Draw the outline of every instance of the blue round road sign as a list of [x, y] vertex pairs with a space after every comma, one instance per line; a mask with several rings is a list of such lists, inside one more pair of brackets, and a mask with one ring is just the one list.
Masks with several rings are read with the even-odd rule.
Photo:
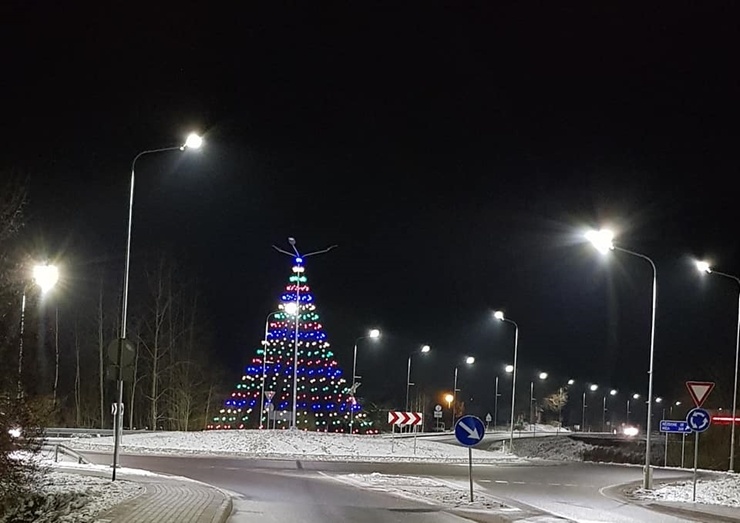
[[467, 415], [460, 418], [455, 425], [455, 436], [459, 443], [465, 446], [470, 447], [474, 446], [480, 443], [485, 433], [485, 427], [483, 421], [478, 417], [470, 415]]
[[689, 427], [693, 432], [704, 432], [711, 426], [711, 418], [709, 414], [706, 410], [699, 408], [694, 408], [688, 412], [686, 419]]

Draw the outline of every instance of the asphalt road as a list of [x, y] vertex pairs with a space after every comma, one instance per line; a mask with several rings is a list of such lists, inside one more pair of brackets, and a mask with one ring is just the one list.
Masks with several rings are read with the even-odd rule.
[[[420, 522], [449, 523], [462, 521], [455, 511], [371, 489], [359, 489], [343, 481], [348, 474], [377, 473], [410, 476], [432, 477], [467, 485], [467, 465], [431, 463], [372, 463], [245, 459], [241, 458], [122, 455], [121, 466], [143, 469], [193, 478], [222, 488], [236, 495], [233, 523], [252, 521], [272, 522], [293, 520], [308, 523], [347, 522], [366, 523], [382, 521], [412, 523]], [[628, 523], [635, 522], [675, 523], [687, 520], [654, 512], [641, 506], [625, 503], [615, 493], [614, 485], [639, 481], [642, 475], [641, 467], [576, 463], [541, 463], [525, 465], [474, 465], [476, 493], [486, 493], [511, 506], [520, 508], [522, 517], [545, 513], [560, 517], [567, 521]], [[655, 478], [690, 478], [690, 473], [655, 469]], [[83, 451], [93, 462], [110, 464], [110, 455]], [[475, 520], [486, 521], [478, 514]]]

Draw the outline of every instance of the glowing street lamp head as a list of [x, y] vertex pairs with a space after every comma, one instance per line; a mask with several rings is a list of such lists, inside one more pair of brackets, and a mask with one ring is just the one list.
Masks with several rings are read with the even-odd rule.
[[680, 401], [676, 401], [675, 404], [675, 406], [679, 406], [683, 403]]
[[611, 396], [615, 396], [618, 392], [616, 389], [612, 389], [611, 388], [610, 393]]
[[452, 394], [448, 393], [446, 395], [445, 393], [444, 399], [448, 404], [448, 408], [454, 399], [454, 397]]
[[465, 358], [465, 363], [471, 365], [469, 364], [473, 364], [475, 361], [475, 357], [471, 356], [469, 356]]
[[640, 398], [640, 395], [636, 393], [632, 395], [632, 398], [636, 400]]
[[575, 380], [573, 379], [569, 379], [567, 383], [567, 385], [573, 385], [575, 384]]
[[697, 269], [701, 272], [709, 273], [713, 272], [708, 262], [704, 261], [696, 261], [696, 265]]
[[585, 238], [590, 242], [591, 242], [596, 249], [603, 254], [605, 254], [610, 250], [614, 248], [613, 243], [614, 233], [608, 229], [602, 229], [597, 231], [593, 230], [589, 231], [585, 234]]
[[57, 267], [53, 265], [44, 264], [46, 265], [36, 265], [33, 269], [33, 278], [35, 282], [40, 288], [43, 293], [47, 292], [52, 289], [57, 282], [59, 276]]
[[538, 377], [540, 380], [544, 380], [547, 379], [548, 375], [548, 373], [546, 372], [540, 372], [538, 376]]
[[505, 317], [503, 311], [498, 310], [494, 312], [494, 318], [501, 321], [504, 321]]
[[202, 145], [203, 141], [202, 137], [195, 133], [191, 133], [187, 136], [184, 146], [183, 144], [183, 148], [195, 149], [199, 149]]
[[292, 315], [296, 315], [298, 308], [297, 304], [294, 302], [289, 302], [284, 304], [283, 309], [287, 314]]
[[431, 349], [429, 345], [424, 345], [423, 347], [422, 345], [420, 352], [422, 353], [426, 353], [430, 352]]
[[379, 338], [381, 334], [379, 330], [377, 329], [371, 329], [369, 332], [368, 336], [371, 338], [375, 339]]
[[590, 391], [594, 391], [598, 390], [598, 385], [596, 384], [591, 384], [589, 387]]
[[509, 364], [505, 366], [505, 372], [508, 373], [513, 373], [514, 369], [514, 366], [510, 364]]
[[655, 400], [656, 403], [662, 403], [663, 399], [662, 397], [656, 397]]

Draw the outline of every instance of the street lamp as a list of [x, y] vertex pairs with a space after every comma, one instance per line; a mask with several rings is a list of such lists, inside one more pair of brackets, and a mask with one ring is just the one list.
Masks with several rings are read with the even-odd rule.
[[[732, 415], [733, 421], [731, 425], [730, 451], [729, 462], [729, 472], [734, 471], [734, 465], [735, 433], [735, 429], [737, 417], [738, 376], [738, 369], [740, 358], [740, 292], [738, 298], [738, 315], [736, 337], [735, 357], [734, 378], [732, 410]], [[732, 275], [712, 270], [708, 262], [699, 261], [696, 264], [698, 270], [710, 274], [714, 274], [734, 280], [740, 287], [740, 278]]]
[[[536, 416], [535, 412], [534, 383], [534, 379], [530, 383], [530, 424], [536, 432], [536, 426], [535, 428], [536, 421], [535, 416]], [[540, 372], [537, 376], [539, 379], [544, 381], [548, 377], [548, 373], [544, 372]]]
[[377, 329], [371, 329], [367, 335], [359, 337], [355, 340], [353, 354], [352, 385], [350, 391], [351, 400], [350, 411], [350, 434], [353, 434], [353, 428], [355, 404], [355, 396], [357, 388], [361, 385], [355, 380], [362, 377], [356, 375], [357, 355], [358, 344], [361, 340], [368, 339], [378, 339], [382, 333]]
[[156, 153], [189, 149], [199, 149], [202, 145], [202, 140], [196, 133], [191, 133], [186, 139], [185, 143], [180, 146], [176, 146], [142, 151], [135, 156], [131, 165], [130, 193], [129, 200], [127, 236], [121, 312], [120, 337], [118, 341], [117, 362], [117, 408], [114, 420], [114, 450], [112, 476], [112, 481], [115, 481], [120, 440], [119, 427], [123, 420], [122, 406], [123, 400], [122, 361], [123, 344], [127, 334], [127, 320], [129, 281], [130, 258], [132, 235], [132, 223], [135, 181], [135, 169], [137, 160], [143, 156]]
[[[582, 401], [582, 426], [581, 431], [585, 432], [586, 422], [586, 406], [587, 408], [586, 399], [586, 394], [587, 390], [584, 389]], [[593, 392], [599, 389], [597, 384], [592, 384], [588, 386], [588, 390]]]
[[648, 378], [648, 398], [647, 403], [648, 407], [646, 429], [645, 466], [644, 469], [643, 488], [652, 490], [651, 447], [651, 427], [653, 384], [654, 350], [655, 328], [657, 293], [657, 272], [656, 267], [652, 259], [645, 255], [614, 245], [613, 240], [614, 236], [613, 232], [607, 229], [602, 229], [598, 231], [589, 231], [584, 235], [600, 253], [605, 254], [612, 250], [619, 251], [643, 259], [649, 263], [653, 272], [652, 285], [652, 301], [651, 324]]
[[[454, 372], [453, 395], [452, 425], [454, 426], [456, 414], [456, 397], [459, 390], [457, 387], [458, 371], [458, 366], [456, 366]], [[475, 358], [472, 356], [467, 356], [464, 360], [467, 365], [471, 365], [475, 362]]]
[[[605, 393], [603, 397], [602, 418], [602, 432], [606, 432], [605, 427], [606, 416], [607, 408], [607, 394]], [[610, 396], [614, 396], [619, 392], [615, 389], [612, 389], [608, 392]]]
[[[39, 288], [43, 295], [50, 291], [58, 281], [59, 274], [57, 266], [46, 264], [40, 264], [34, 266], [32, 270], [32, 280]], [[21, 304], [18, 363], [17, 386], [17, 392], [19, 399], [22, 395], [22, 381], [23, 355], [23, 344], [25, 321], [26, 295], [26, 286], [24, 283]]]
[[410, 353], [408, 357], [407, 373], [406, 388], [406, 394], [405, 411], [409, 412], [409, 392], [410, 386], [414, 384], [410, 382], [411, 372], [412, 355], [419, 353], [424, 354], [429, 353], [431, 349], [429, 345], [424, 345], [419, 349]]
[[[627, 400], [627, 412], [626, 410], [627, 418], [627, 423], [629, 423], [629, 416], [631, 412], [630, 410], [630, 397], [628, 397]], [[631, 400], [632, 399], [636, 400], [640, 398], [640, 394], [635, 393], [631, 396]]]
[[500, 321], [509, 323], [515, 326], [514, 349], [514, 355], [512, 369], [512, 389], [511, 408], [510, 431], [509, 451], [513, 453], [514, 420], [515, 414], [515, 402], [516, 380], [516, 376], [518, 352], [518, 343], [519, 331], [518, 324], [514, 321], [505, 317], [504, 312], [499, 310], [494, 312], [494, 318]]
[[[261, 430], [264, 426], [263, 421], [265, 406], [265, 397], [266, 367], [269, 327], [269, 319], [276, 314], [286, 313], [290, 315], [296, 315], [297, 309], [295, 302], [289, 302], [282, 305], [282, 310], [274, 311], [268, 314], [265, 321], [265, 332], [263, 342], [262, 367], [261, 401], [259, 427]], [[269, 416], [268, 418], [268, 429], [269, 427]]]

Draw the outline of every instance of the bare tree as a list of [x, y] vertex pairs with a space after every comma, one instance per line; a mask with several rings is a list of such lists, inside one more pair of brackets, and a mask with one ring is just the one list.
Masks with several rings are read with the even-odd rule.
[[75, 414], [76, 426], [79, 427], [82, 425], [81, 405], [81, 377], [80, 354], [80, 344], [77, 318], [75, 318], [74, 329], [75, 364], [74, 398], [75, 400]]
[[165, 338], [165, 327], [172, 301], [166, 278], [167, 274], [170, 269], [163, 258], [161, 258], [154, 273], [149, 273], [147, 278], [152, 295], [152, 306], [144, 320], [149, 336], [141, 337], [142, 345], [147, 353], [150, 366], [150, 384], [148, 396], [149, 401], [151, 430], [157, 430], [159, 416], [158, 407], [162, 394], [160, 386], [161, 376], [161, 366], [162, 360], [168, 353], [167, 348], [164, 344]]
[[101, 429], [105, 427], [105, 356], [104, 333], [104, 322], [103, 279], [101, 275], [99, 289], [97, 315], [97, 332], [99, 371], [99, 396], [100, 416], [99, 420]]

